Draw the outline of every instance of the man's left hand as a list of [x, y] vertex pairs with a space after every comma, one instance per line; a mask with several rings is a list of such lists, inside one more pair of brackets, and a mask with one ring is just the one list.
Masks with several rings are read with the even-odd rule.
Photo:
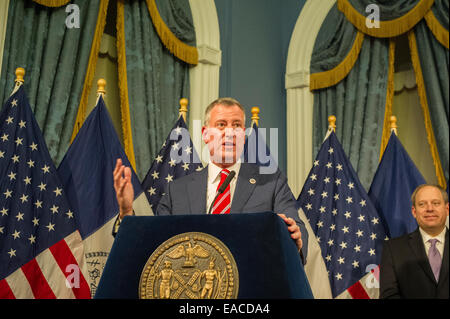
[[299, 251], [301, 250], [302, 246], [301, 232], [299, 227], [295, 221], [294, 219], [286, 217], [286, 215], [284, 214], [278, 214], [284, 221], [288, 227], [288, 229], [291, 235], [291, 237], [295, 242]]

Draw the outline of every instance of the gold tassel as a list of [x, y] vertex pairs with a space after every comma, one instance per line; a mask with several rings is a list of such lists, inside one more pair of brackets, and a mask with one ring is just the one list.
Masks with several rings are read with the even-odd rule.
[[150, 15], [151, 19], [159, 37], [166, 48], [175, 56], [179, 59], [189, 64], [196, 65], [198, 64], [198, 51], [196, 47], [187, 45], [177, 38], [171, 31], [164, 22], [161, 17], [156, 5], [155, 0], [147, 0], [147, 5]]
[[98, 54], [104, 29], [106, 22], [106, 18], [109, 0], [101, 0], [99, 7], [99, 9], [96, 27], [92, 43], [88, 65], [85, 78], [84, 83], [82, 94], [71, 138], [70, 143], [72, 143], [79, 131], [84, 122], [86, 115], [86, 110], [87, 106], [88, 98], [90, 92], [98, 58]]
[[429, 10], [427, 14], [425, 16], [425, 20], [426, 22], [428, 27], [431, 31], [435, 37], [445, 48], [449, 49], [449, 31], [444, 28], [440, 23], [435, 16], [432, 10]]
[[357, 29], [366, 34], [371, 36], [384, 38], [389, 37], [394, 37], [402, 34], [408, 31], [416, 25], [430, 9], [434, 2], [434, 0], [420, 0], [416, 6], [404, 15], [398, 18], [392, 20], [379, 22], [379, 27], [375, 28], [376, 27], [371, 28], [367, 27], [366, 22], [367, 17], [358, 12], [351, 4], [348, 0], [337, 0], [337, 6], [339, 11], [343, 12], [346, 17]]
[[385, 108], [384, 124], [383, 129], [381, 146], [380, 151], [380, 162], [383, 155], [389, 140], [391, 132], [390, 122], [390, 118], [392, 115], [392, 111], [394, 92], [394, 88], [395, 56], [395, 39], [391, 38], [389, 44], [389, 62], [388, 81]]
[[437, 148], [436, 141], [434, 133], [432, 126], [426, 93], [425, 86], [418, 51], [417, 47], [416, 38], [414, 32], [411, 30], [408, 34], [409, 43], [412, 62], [415, 73], [418, 90], [419, 97], [424, 117], [425, 127], [427, 132], [427, 136], [428, 142], [430, 146], [430, 150], [435, 168], [436, 176], [437, 176], [439, 185], [446, 189], [446, 182], [443, 171], [442, 166]]
[[358, 31], [356, 36], [352, 47], [346, 57], [334, 68], [330, 70], [322, 72], [314, 73], [310, 75], [310, 91], [314, 90], [328, 87], [336, 85], [338, 83], [346, 77], [353, 67], [358, 58], [362, 45], [364, 38], [364, 34]]
[[71, 1], [69, 0], [33, 0], [34, 2], [44, 6], [51, 7], [60, 7], [65, 5], [69, 3]]
[[136, 164], [131, 126], [130, 109], [128, 95], [127, 73], [126, 60], [125, 33], [124, 10], [124, 0], [119, 0], [117, 3], [117, 41], [118, 63], [118, 80], [122, 126], [123, 139], [125, 152], [132, 167], [136, 172]]

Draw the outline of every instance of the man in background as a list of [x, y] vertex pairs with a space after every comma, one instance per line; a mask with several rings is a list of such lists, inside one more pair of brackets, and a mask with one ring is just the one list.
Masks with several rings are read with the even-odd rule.
[[398, 238], [388, 240], [384, 245], [380, 269], [380, 298], [449, 298], [449, 234], [446, 225], [446, 219], [449, 214], [448, 194], [439, 186], [424, 184], [416, 188], [412, 195], [412, 213], [419, 226], [416, 231]]

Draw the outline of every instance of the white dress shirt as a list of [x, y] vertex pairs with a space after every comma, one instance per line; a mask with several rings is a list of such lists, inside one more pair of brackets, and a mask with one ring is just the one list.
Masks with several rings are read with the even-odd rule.
[[[208, 171], [207, 194], [207, 212], [209, 209], [211, 204], [215, 197], [218, 186], [220, 182], [221, 176], [220, 171], [221, 173], [222, 169], [213, 163], [209, 162], [208, 167]], [[241, 165], [240, 160], [231, 166], [227, 168], [230, 172], [234, 170], [236, 174], [230, 183], [230, 193], [231, 203], [232, 203], [235, 187], [236, 189], [236, 183], [239, 172]]]
[[424, 242], [426, 255], [428, 256], [428, 253], [431, 246], [431, 243], [427, 241], [433, 239], [437, 239], [436, 246], [441, 256], [441, 258], [443, 257], [443, 253], [445, 241], [445, 234], [447, 229], [445, 226], [441, 233], [434, 237], [433, 237], [426, 233], [423, 229], [419, 227], [419, 230], [421, 234], [423, 242]]

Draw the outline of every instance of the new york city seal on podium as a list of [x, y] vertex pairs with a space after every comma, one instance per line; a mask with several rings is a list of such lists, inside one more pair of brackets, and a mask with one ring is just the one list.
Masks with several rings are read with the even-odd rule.
[[219, 239], [206, 233], [190, 232], [177, 235], [162, 243], [152, 254], [146, 264], [140, 277], [139, 290], [139, 298], [144, 299], [237, 299], [239, 286], [239, 276], [237, 266], [233, 256], [229, 250]]

